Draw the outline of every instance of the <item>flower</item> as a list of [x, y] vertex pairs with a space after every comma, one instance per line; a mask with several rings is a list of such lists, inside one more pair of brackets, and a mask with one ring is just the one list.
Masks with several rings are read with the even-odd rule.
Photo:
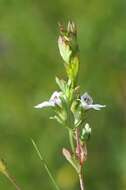
[[61, 92], [56, 91], [54, 92], [53, 93], [50, 98], [49, 101], [45, 101], [33, 107], [38, 108], [52, 107], [54, 107], [61, 104], [61, 98], [60, 100]]
[[101, 110], [101, 108], [106, 107], [106, 105], [94, 104], [93, 105], [93, 100], [91, 96], [86, 92], [87, 93], [85, 93], [81, 96], [80, 103], [81, 101], [81, 106], [86, 110], [92, 109], [97, 110]]

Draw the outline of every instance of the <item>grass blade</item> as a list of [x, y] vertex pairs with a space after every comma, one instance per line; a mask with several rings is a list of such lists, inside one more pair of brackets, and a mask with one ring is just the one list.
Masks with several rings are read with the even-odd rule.
[[57, 184], [55, 180], [48, 167], [43, 157], [42, 156], [42, 155], [34, 140], [32, 139], [31, 139], [33, 146], [39, 158], [47, 173], [54, 186], [56, 190], [60, 190], [60, 189]]

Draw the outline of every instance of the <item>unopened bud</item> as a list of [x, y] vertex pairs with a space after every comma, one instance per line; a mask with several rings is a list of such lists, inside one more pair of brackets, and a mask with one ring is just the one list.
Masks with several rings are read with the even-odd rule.
[[89, 140], [91, 133], [91, 129], [88, 123], [86, 123], [85, 127], [82, 129], [81, 138], [82, 141], [86, 141]]

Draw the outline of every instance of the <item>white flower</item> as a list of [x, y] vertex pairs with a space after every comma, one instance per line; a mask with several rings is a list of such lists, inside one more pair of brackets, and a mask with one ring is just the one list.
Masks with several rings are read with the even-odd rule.
[[90, 109], [99, 110], [104, 107], [106, 107], [106, 105], [94, 104], [93, 105], [93, 100], [91, 96], [86, 92], [87, 93], [84, 93], [81, 97], [80, 102], [81, 100], [81, 106], [86, 110]]
[[54, 107], [57, 105], [60, 105], [61, 103], [61, 98], [60, 100], [61, 92], [55, 91], [51, 96], [49, 100], [50, 101], [45, 101], [33, 107], [38, 108], [52, 107]]

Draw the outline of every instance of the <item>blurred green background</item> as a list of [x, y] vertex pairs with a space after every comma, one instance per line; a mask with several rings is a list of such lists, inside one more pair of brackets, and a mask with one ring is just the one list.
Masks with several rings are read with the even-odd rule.
[[[120, 0], [49, 0], [0, 0], [0, 157], [5, 159], [11, 174], [15, 176], [19, 185], [25, 190], [36, 190], [34, 189], [50, 190], [54, 189], [32, 146], [30, 138], [34, 138], [45, 158], [58, 183], [62, 190], [75, 190], [79, 189], [78, 179], [74, 171], [66, 162], [61, 153], [62, 147], [68, 147], [69, 145], [66, 131], [55, 122], [48, 119], [51, 114], [50, 110], [35, 110], [33, 106], [49, 98], [51, 94], [57, 87], [54, 80], [56, 75], [61, 77], [65, 77], [65, 71], [59, 53], [57, 45], [58, 29], [57, 25], [58, 21], [66, 22], [70, 19], [75, 21], [78, 27], [78, 40], [80, 47], [80, 51], [81, 65], [79, 81], [82, 93], [87, 91], [93, 96], [96, 103], [106, 104], [107, 108], [99, 112], [91, 111], [88, 116], [88, 121], [92, 127], [92, 137], [88, 145], [88, 160], [85, 165], [84, 174], [86, 190], [126, 190], [126, 90], [126, 0]], [[2, 174], [0, 176], [0, 190], [12, 190], [14, 189]]]

